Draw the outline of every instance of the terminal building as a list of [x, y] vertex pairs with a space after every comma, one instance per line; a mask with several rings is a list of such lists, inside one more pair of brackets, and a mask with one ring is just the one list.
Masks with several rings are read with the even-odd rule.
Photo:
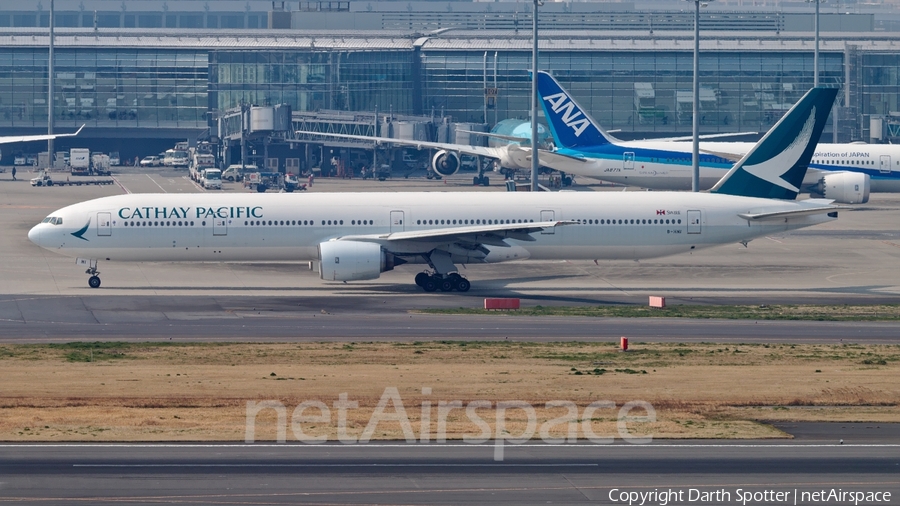
[[[322, 123], [315, 116], [374, 126], [369, 132], [384, 133], [377, 124], [402, 119], [433, 125], [421, 135], [438, 136], [442, 125], [462, 122], [470, 128], [490, 128], [508, 118], [528, 119], [531, 57], [531, 2], [377, 2], [163, 1], [55, 0], [54, 131], [61, 132], [87, 125], [76, 143], [98, 150], [121, 152], [123, 159], [152, 154], [183, 140], [240, 143], [242, 125], [228, 127], [225, 120], [246, 107], [277, 107], [292, 111], [291, 128], [248, 139], [243, 151], [298, 149], [281, 143], [301, 124]], [[540, 68], [551, 71], [601, 124], [624, 138], [667, 137], [691, 132], [693, 13], [680, 2], [659, 2], [652, 11], [639, 2], [549, 3], [540, 8]], [[809, 3], [794, 2], [791, 9], [742, 11], [736, 0], [701, 12], [700, 119], [702, 133], [761, 132], [769, 128], [813, 83], [813, 17]], [[822, 141], [900, 141], [900, 37], [893, 29], [900, 16], [889, 3], [876, 12], [857, 6], [850, 13], [821, 10], [820, 83], [842, 89]], [[0, 135], [47, 132], [49, 2], [0, 0]], [[231, 161], [243, 150], [231, 145]]]

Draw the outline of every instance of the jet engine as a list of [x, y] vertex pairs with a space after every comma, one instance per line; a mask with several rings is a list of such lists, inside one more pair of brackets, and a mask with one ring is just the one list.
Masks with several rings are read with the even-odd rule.
[[845, 171], [827, 174], [820, 178], [817, 184], [813, 187], [812, 192], [839, 203], [851, 204], [864, 203], [868, 202], [870, 190], [870, 177], [866, 174]]
[[451, 151], [441, 150], [436, 153], [432, 159], [432, 167], [435, 173], [443, 177], [451, 176], [459, 170], [461, 164], [458, 154]]
[[359, 241], [329, 241], [318, 244], [320, 278], [324, 280], [339, 281], [347, 281], [377, 279], [382, 272], [393, 270], [394, 266], [405, 263], [405, 261], [383, 250], [379, 244]]

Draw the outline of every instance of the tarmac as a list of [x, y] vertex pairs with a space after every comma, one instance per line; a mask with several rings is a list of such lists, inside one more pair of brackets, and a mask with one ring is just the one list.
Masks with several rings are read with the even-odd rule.
[[[897, 303], [900, 295], [900, 229], [897, 225], [900, 195], [874, 193], [869, 203], [845, 212], [834, 223], [755, 240], [749, 246], [727, 245], [686, 255], [641, 262], [523, 262], [465, 267], [474, 288], [466, 294], [422, 293], [411, 281], [418, 269], [402, 266], [377, 280], [344, 284], [322, 282], [305, 264], [280, 263], [122, 264], [101, 262], [103, 287], [90, 289], [82, 267], [28, 242], [27, 231], [55, 209], [83, 200], [126, 192], [200, 192], [182, 171], [127, 168], [115, 172], [116, 185], [103, 187], [31, 188], [24, 170], [16, 183], [0, 177], [0, 299], [0, 342], [53, 342], [79, 340], [156, 340], [161, 339], [239, 341], [484, 339], [561, 340], [584, 339], [609, 340], [624, 335], [640, 340], [840, 343], [845, 341], [890, 344], [900, 342], [900, 325], [892, 323], [773, 322], [431, 316], [408, 311], [434, 307], [479, 307], [485, 296], [520, 296], [524, 305], [645, 304], [649, 295], [665, 296], [669, 304], [840, 304]], [[682, 498], [643, 504], [823, 504], [808, 493], [833, 490], [900, 495], [900, 427], [896, 424], [783, 424], [795, 440], [655, 442], [651, 444], [505, 445], [503, 461], [496, 461], [496, 445], [383, 443], [367, 445], [67, 444], [0, 445], [0, 503], [59, 504], [438, 504], [483, 503], [624, 504], [641, 493], [680, 492]], [[503, 191], [502, 187], [471, 187], [471, 173], [439, 182], [416, 176], [385, 181], [318, 179], [309, 191]], [[623, 191], [584, 179], [579, 191]], [[238, 185], [226, 183], [223, 193], [246, 191]], [[706, 500], [687, 501], [691, 493], [703, 493]]]
[[[900, 272], [895, 268], [900, 255], [900, 229], [897, 225], [900, 194], [873, 194], [869, 203], [844, 212], [832, 223], [754, 240], [747, 248], [737, 243], [649, 261], [527, 261], [488, 265], [466, 265], [461, 270], [472, 282], [472, 290], [463, 296], [440, 293], [424, 294], [411, 281], [420, 268], [403, 265], [376, 280], [348, 283], [322, 282], [306, 263], [204, 263], [200, 264], [99, 262], [104, 285], [98, 290], [87, 288], [87, 275], [70, 259], [39, 248], [28, 241], [27, 231], [54, 210], [76, 202], [113, 194], [148, 192], [185, 193], [203, 191], [182, 171], [124, 168], [114, 174], [117, 185], [102, 187], [31, 187], [23, 170], [19, 182], [0, 178], [0, 254], [6, 261], [0, 268], [0, 294], [76, 296], [177, 296], [312, 297], [319, 300], [335, 297], [380, 297], [404, 307], [466, 305], [487, 296], [517, 296], [535, 304], [645, 303], [650, 295], [665, 296], [670, 303], [732, 304], [817, 303], [893, 303], [900, 297]], [[502, 186], [472, 187], [470, 173], [436, 182], [420, 177], [400, 178], [381, 182], [369, 180], [318, 179], [309, 192], [359, 191], [504, 191]], [[586, 185], [574, 187], [583, 191], [623, 191], [582, 178]], [[223, 193], [246, 191], [238, 183], [225, 183]], [[301, 203], [305, 192], [296, 192]]]

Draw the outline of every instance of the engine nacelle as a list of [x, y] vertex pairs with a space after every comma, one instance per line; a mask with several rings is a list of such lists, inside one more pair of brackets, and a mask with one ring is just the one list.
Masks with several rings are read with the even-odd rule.
[[458, 154], [452, 151], [440, 150], [432, 157], [432, 168], [435, 173], [443, 177], [454, 175], [459, 169], [461, 164]]
[[839, 203], [852, 204], [865, 203], [869, 201], [870, 187], [870, 178], [867, 174], [843, 171], [824, 175], [813, 189], [813, 192]]
[[377, 279], [383, 271], [391, 271], [395, 266], [405, 262], [384, 251], [379, 244], [359, 241], [329, 241], [318, 244], [320, 279], [334, 281], [347, 281]]

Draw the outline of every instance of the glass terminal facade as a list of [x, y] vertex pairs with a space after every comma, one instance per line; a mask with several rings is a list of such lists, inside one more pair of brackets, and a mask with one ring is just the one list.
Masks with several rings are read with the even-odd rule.
[[[451, 116], [453, 121], [494, 124], [508, 118], [528, 118], [530, 86], [530, 53], [495, 35], [479, 38], [476, 34], [444, 35], [413, 44], [412, 38], [395, 34], [381, 38], [373, 35], [356, 45], [344, 43], [340, 35], [316, 42], [315, 47], [291, 47], [294, 37], [252, 39], [259, 47], [228, 48], [234, 42], [206, 37], [165, 36], [140, 39], [141, 47], [113, 48], [117, 33], [88, 47], [72, 47], [63, 42], [56, 48], [54, 108], [57, 128], [77, 127], [83, 123], [91, 127], [205, 130], [218, 113], [244, 104], [261, 105], [289, 104], [295, 111], [331, 110]], [[655, 42], [639, 38], [636, 49], [621, 49], [627, 42], [595, 39], [592, 34], [582, 34], [541, 52], [541, 62], [605, 128], [621, 130], [623, 138], [690, 132], [692, 108], [692, 55], [683, 39], [680, 48], [645, 49]], [[721, 49], [701, 52], [700, 122], [703, 133], [764, 132], [813, 84], [813, 55], [810, 45], [796, 37], [784, 43], [776, 39], [738, 43], [724, 41]], [[898, 137], [890, 125], [900, 122], [900, 52], [889, 50], [895, 40], [883, 35], [876, 43], [840, 42], [841, 50], [823, 50], [820, 56], [820, 80], [823, 85], [843, 87], [838, 100], [838, 141], [869, 140], [870, 117], [883, 118], [891, 137]], [[47, 49], [30, 34], [10, 36], [20, 44], [0, 48], [0, 127], [13, 131], [19, 128], [46, 129], [47, 103]], [[760, 49], [761, 43], [786, 47], [782, 50]], [[497, 88], [487, 105], [485, 88]], [[831, 139], [831, 125], [826, 127], [826, 139]]]
[[[692, 57], [691, 53], [657, 52], [598, 52], [543, 53], [544, 65], [604, 128], [640, 132], [666, 132], [690, 130], [692, 121]], [[705, 132], [765, 131], [813, 85], [813, 55], [804, 53], [723, 53], [702, 53], [700, 61], [700, 123]], [[484, 53], [423, 52], [426, 107], [442, 110], [463, 121], [482, 122], [484, 114]], [[500, 90], [493, 110], [488, 111], [487, 123], [511, 117], [526, 118], [529, 110], [530, 76], [526, 69], [531, 67], [531, 54], [497, 53], [497, 86]], [[844, 79], [843, 54], [820, 54], [820, 82], [824, 85], [842, 85]], [[493, 88], [493, 52], [488, 55], [488, 86]]]
[[[207, 124], [208, 52], [195, 50], [60, 48], [55, 51], [55, 83], [54, 116], [56, 126], [85, 125], [92, 127], [171, 127], [204, 128]], [[46, 49], [17, 48], [0, 48], [0, 127], [47, 127], [47, 81], [48, 53]]]
[[414, 107], [413, 83], [410, 78], [413, 66], [413, 53], [409, 51], [374, 51], [340, 52], [283, 50], [279, 51], [212, 51], [209, 55], [209, 83], [210, 103], [222, 111], [245, 104], [268, 106], [284, 103], [290, 104], [294, 111], [314, 111], [320, 109], [355, 111], [372, 111], [376, 108], [384, 112], [391, 109], [400, 113], [410, 113]]

